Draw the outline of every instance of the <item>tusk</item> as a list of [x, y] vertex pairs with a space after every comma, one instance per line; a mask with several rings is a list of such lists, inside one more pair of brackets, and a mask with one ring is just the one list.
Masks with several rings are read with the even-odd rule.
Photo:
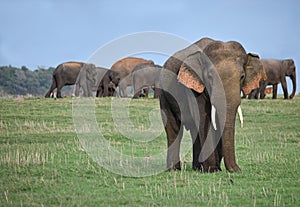
[[238, 114], [241, 126], [243, 129], [243, 122], [244, 124], [243, 117], [242, 110], [240, 105], [239, 104], [238, 110]]
[[217, 130], [216, 123], [216, 107], [215, 109], [214, 105], [212, 105], [211, 113], [211, 117], [212, 123], [214, 130]]

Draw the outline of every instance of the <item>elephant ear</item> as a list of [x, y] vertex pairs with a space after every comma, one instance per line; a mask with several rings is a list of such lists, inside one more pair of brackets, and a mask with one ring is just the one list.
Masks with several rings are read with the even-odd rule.
[[184, 85], [188, 88], [192, 89], [199, 93], [201, 93], [203, 92], [205, 87], [203, 82], [193, 70], [192, 68], [197, 69], [199, 69], [199, 65], [198, 64], [198, 68], [193, 67], [193, 65], [189, 60], [194, 57], [189, 57], [181, 66], [179, 70], [179, 72], [177, 76], [178, 81]]
[[263, 66], [257, 54], [249, 53], [248, 52], [247, 59], [248, 57], [247, 63], [245, 67], [245, 79], [242, 84], [242, 89], [246, 95], [250, 94], [253, 89], [255, 89], [259, 88], [259, 82], [263, 80], [266, 80], [267, 77]]
[[291, 59], [284, 59], [286, 60], [282, 60], [282, 67], [288, 69], [292, 68], [291, 67], [295, 68], [294, 61]]

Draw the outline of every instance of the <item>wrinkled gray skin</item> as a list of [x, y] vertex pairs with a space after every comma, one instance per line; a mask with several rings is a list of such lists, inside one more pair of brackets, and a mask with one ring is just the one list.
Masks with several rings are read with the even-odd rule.
[[54, 89], [57, 88], [57, 98], [62, 98], [61, 94], [61, 90], [63, 86], [67, 85], [71, 85], [75, 84], [77, 77], [81, 69], [84, 65], [86, 63], [80, 62], [66, 62], [57, 66], [53, 73], [52, 82], [52, 84], [49, 90], [46, 94], [45, 96], [46, 98], [50, 97], [51, 94], [53, 94]]
[[[96, 67], [91, 65], [85, 65], [80, 72], [76, 81], [75, 94], [75, 96], [79, 96], [80, 88], [84, 89], [83, 90], [83, 96], [86, 97], [91, 97], [93, 96], [93, 92], [97, 91], [101, 82], [105, 76], [105, 74], [110, 70], [105, 68], [100, 67]], [[109, 85], [106, 85], [106, 89], [104, 90], [108, 90]]]
[[[292, 99], [294, 97], [296, 90], [296, 68], [293, 59], [277, 60], [262, 59], [261, 62], [262, 62], [266, 72], [267, 78], [267, 80], [260, 83], [260, 97], [262, 100], [265, 96], [265, 90], [267, 85], [272, 85], [273, 87], [273, 94], [272, 98], [275, 99], [277, 98], [277, 87], [278, 83], [281, 83], [284, 94], [284, 99], [288, 99], [288, 98]], [[293, 86], [293, 90], [291, 95], [289, 97], [288, 94], [286, 79], [286, 75], [287, 76], [292, 80]]]
[[141, 90], [144, 88], [153, 88], [154, 92], [154, 98], [158, 98], [159, 84], [159, 80], [160, 74], [162, 67], [158, 65], [145, 64], [141, 64], [137, 66], [136, 66], [132, 72], [132, 79], [134, 94], [133, 98], [139, 98], [141, 95]]
[[[192, 54], [197, 48], [191, 46], [174, 54], [174, 56], [169, 58], [163, 66], [166, 70], [175, 74], [175, 77], [162, 75], [161, 78], [162, 89], [160, 95], [160, 106], [167, 136], [168, 141], [167, 164], [167, 169], [181, 169], [179, 153], [181, 139], [183, 131], [183, 126], [190, 131], [193, 143], [193, 169], [198, 169], [204, 172], [212, 172], [220, 170], [220, 163], [223, 156], [226, 169], [231, 172], [241, 171], [236, 162], [234, 137], [235, 131], [235, 120], [237, 109], [241, 102], [240, 91], [242, 87], [247, 95], [253, 89], [258, 87], [258, 80], [255, 84], [251, 81], [257, 79], [253, 74], [257, 73], [258, 69], [255, 69], [252, 65], [248, 65], [248, 55], [242, 46], [237, 42], [221, 42], [205, 38], [193, 44], [200, 45], [200, 49], [204, 48], [203, 53], [199, 52]], [[198, 72], [198, 76], [199, 81], [205, 83], [205, 91], [201, 93], [195, 91], [187, 88], [177, 81], [176, 76], [182, 65], [189, 65]], [[211, 128], [210, 126], [212, 105], [215, 106], [217, 113], [217, 129], [223, 128], [220, 125], [224, 119], [224, 129], [222, 133], [218, 130], [212, 132], [222, 135], [220, 142], [214, 144], [215, 140], [206, 140], [207, 135], [210, 134]], [[202, 159], [201, 154], [202, 146], [207, 151], [213, 151], [207, 159]], [[214, 73], [214, 66], [221, 80], [221, 86], [210, 74]], [[213, 144], [210, 146], [216, 146], [215, 150], [205, 148], [206, 141]], [[220, 100], [221, 89], [224, 89], [226, 100]], [[192, 96], [188, 95], [191, 91], [197, 102], [191, 103]], [[205, 61], [205, 55], [209, 58], [211, 62]], [[167, 91], [172, 90], [172, 95]], [[227, 114], [219, 113], [223, 111]], [[203, 73], [202, 78], [199, 74]], [[185, 60], [183, 64], [181, 60]]]
[[101, 81], [98, 87], [97, 94], [96, 92], [96, 97], [102, 97], [113, 96], [116, 89], [117, 88], [121, 77], [120, 78], [120, 73], [117, 71], [107, 70], [107, 71]]
[[[197, 125], [200, 124], [196, 117], [193, 121], [192, 109], [186, 106], [192, 105], [194, 99], [188, 100], [191, 95], [191, 91], [183, 85], [177, 81], [177, 75], [184, 60], [190, 55], [198, 51], [202, 51], [208, 44], [215, 41], [209, 38], [204, 38], [186, 48], [177, 52], [166, 61], [163, 67], [165, 71], [161, 72], [160, 83], [161, 88], [159, 96], [162, 118], [165, 125], [165, 129], [167, 136], [168, 145], [167, 158], [167, 169], [175, 169], [179, 170], [181, 169], [179, 153], [180, 143], [183, 133], [183, 126], [190, 131], [193, 140], [193, 169], [201, 169], [204, 163], [198, 162], [201, 148]], [[205, 100], [209, 98], [206, 92], [198, 95], [198, 102], [205, 103]], [[210, 110], [210, 106], [203, 104], [204, 110]], [[200, 117], [196, 112], [194, 115]], [[209, 120], [206, 124], [210, 124]], [[194, 103], [196, 106], [198, 103]]]

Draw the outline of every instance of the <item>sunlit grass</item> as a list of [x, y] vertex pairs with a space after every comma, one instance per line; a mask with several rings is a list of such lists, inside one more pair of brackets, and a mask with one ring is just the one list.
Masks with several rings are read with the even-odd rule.
[[[296, 96], [293, 100], [242, 100], [242, 107], [245, 121], [243, 129], [236, 121], [236, 151], [238, 163], [242, 169], [241, 173], [232, 174], [227, 172], [222, 163], [222, 172], [211, 174], [203, 174], [192, 170], [191, 162], [191, 150], [183, 157], [182, 172], [163, 172], [157, 175], [141, 178], [126, 177], [112, 173], [101, 167], [90, 158], [82, 149], [73, 126], [71, 98], [57, 99], [0, 99], [0, 206], [119, 206], [123, 205], [132, 206], [300, 206], [299, 152], [300, 142], [300, 97]], [[112, 98], [95, 99], [95, 110], [99, 128], [112, 147], [126, 155], [144, 157], [149, 158], [159, 152], [166, 149], [166, 138], [164, 132], [158, 135], [156, 139], [146, 142], [142, 142], [130, 139], [120, 132], [119, 128], [115, 126], [111, 111]], [[148, 99], [130, 100], [127, 107], [129, 114], [129, 120], [134, 127], [141, 132], [146, 132], [151, 126], [151, 112], [159, 107], [158, 100]], [[185, 140], [185, 144], [189, 144], [191, 140]]]

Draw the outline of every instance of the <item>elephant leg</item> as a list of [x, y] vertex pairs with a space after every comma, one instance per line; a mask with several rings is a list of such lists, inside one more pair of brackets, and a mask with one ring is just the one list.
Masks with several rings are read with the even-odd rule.
[[127, 90], [127, 85], [123, 83], [122, 82], [119, 86], [120, 92], [120, 96], [123, 97], [127, 97], [127, 93], [126, 88]]
[[93, 91], [91, 87], [89, 85], [88, 87], [88, 97], [93, 97]]
[[75, 96], [78, 97], [79, 95], [80, 88], [80, 84], [78, 83], [76, 83], [75, 88]]
[[57, 88], [57, 98], [62, 98], [61, 92], [62, 86], [60, 83]]
[[109, 91], [108, 96], [112, 96], [116, 95], [115, 92], [115, 88], [109, 88]]
[[155, 88], [153, 89], [154, 91], [154, 98], [158, 98], [159, 96], [159, 88]]
[[147, 88], [144, 88], [144, 97], [147, 97], [148, 99], [149, 91], [149, 87], [145, 87]]
[[254, 92], [253, 97], [256, 99], [258, 99], [259, 95], [259, 88], [255, 89]]
[[273, 96], [272, 97], [273, 99], [277, 99], [277, 88], [278, 84], [273, 84]]
[[248, 96], [248, 99], [253, 99], [253, 89]]
[[180, 145], [183, 133], [183, 129], [179, 127], [176, 123], [175, 126], [169, 122], [168, 122], [165, 128], [168, 139], [167, 161], [167, 169], [181, 170], [180, 155]]
[[102, 97], [102, 89], [103, 88], [99, 87], [96, 92], [96, 97]]
[[87, 85], [85, 82], [83, 86], [82, 84], [83, 93], [83, 97], [88, 97], [88, 90]]
[[56, 84], [55, 77], [53, 77], [52, 84], [49, 90], [46, 94], [45, 97], [48, 98], [50, 97], [51, 93], [53, 93], [53, 91], [56, 87]]
[[[209, 136], [208, 138], [209, 131], [211, 124], [211, 104], [208, 97], [206, 97], [203, 95], [198, 98], [198, 102], [200, 117], [200, 124], [199, 128], [200, 136], [200, 141], [201, 151], [207, 152], [211, 153], [207, 158], [202, 164], [202, 172], [206, 173], [207, 172], [212, 172], [219, 171], [220, 169], [220, 162], [217, 148], [217, 143], [214, 143], [214, 138]], [[204, 144], [207, 148], [208, 149], [203, 149]], [[199, 159], [199, 154], [198, 156], [198, 161]]]
[[193, 155], [192, 168], [195, 170], [202, 170], [202, 162], [199, 161], [199, 157], [201, 150], [201, 144], [199, 134], [197, 129], [195, 128], [197, 127], [194, 127], [190, 129], [190, 133], [193, 141]]
[[133, 97], [134, 99], [138, 99], [140, 97], [141, 93], [142, 88], [141, 90], [140, 88], [136, 83], [133, 88], [134, 93]]
[[180, 145], [183, 133], [183, 127], [181, 127], [181, 122], [176, 116], [170, 109], [171, 107], [168, 105], [175, 104], [177, 103], [175, 102], [168, 102], [167, 99], [172, 97], [162, 97], [161, 95], [160, 100], [161, 114], [163, 122], [165, 126], [165, 129], [167, 137], [167, 147], [168, 145], [167, 154], [167, 169], [170, 170], [181, 170], [180, 155]]
[[58, 87], [57, 90], [57, 98], [62, 98], [61, 92], [61, 88]]
[[58, 76], [56, 76], [57, 90], [57, 98], [62, 98], [61, 91], [62, 88], [64, 84], [62, 82]]
[[[96, 97], [106, 97], [105, 93], [104, 93], [102, 88], [100, 88], [98, 92], [98, 96]], [[109, 92], [108, 91], [108, 93], [109, 93]], [[107, 95], [108, 97], [108, 94]]]
[[258, 99], [258, 89], [253, 89], [250, 94], [249, 93], [248, 99]]
[[288, 99], [288, 96], [287, 85], [285, 77], [283, 77], [281, 81], [282, 89], [284, 93], [284, 99]]
[[265, 93], [266, 85], [265, 81], [261, 81], [259, 85], [260, 85], [259, 91], [260, 95], [260, 99], [264, 99], [266, 95]]
[[101, 87], [101, 92], [100, 90], [101, 94], [100, 92], [101, 96], [105, 97], [109, 96], [109, 88], [108, 84], [109, 83], [105, 84], [104, 84], [103, 89], [103, 91]]
[[139, 98], [141, 93], [139, 92], [141, 91], [136, 91], [138, 92], [135, 92], [133, 97], [134, 99], [138, 99]]
[[195, 123], [189, 123], [189, 127], [191, 135], [193, 142], [193, 170], [200, 170], [205, 173], [206, 172], [214, 172], [220, 170], [220, 159], [217, 148], [218, 143], [215, 143], [214, 138], [212, 131], [209, 135], [209, 130], [211, 126], [211, 104], [208, 95], [201, 94], [201, 95], [197, 97], [197, 102], [199, 113], [199, 118], [200, 122], [198, 127], [195, 126]]

